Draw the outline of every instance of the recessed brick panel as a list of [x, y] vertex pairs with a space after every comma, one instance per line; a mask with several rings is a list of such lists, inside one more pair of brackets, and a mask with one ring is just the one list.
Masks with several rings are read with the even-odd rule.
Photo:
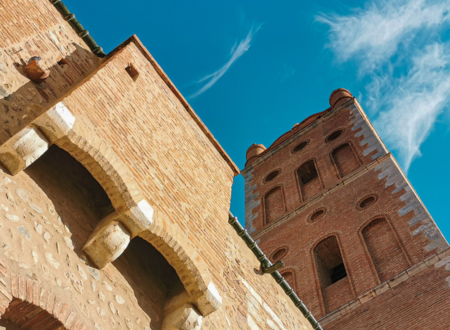
[[382, 282], [389, 280], [410, 266], [391, 228], [386, 219], [376, 219], [363, 229], [363, 237], [380, 280]]

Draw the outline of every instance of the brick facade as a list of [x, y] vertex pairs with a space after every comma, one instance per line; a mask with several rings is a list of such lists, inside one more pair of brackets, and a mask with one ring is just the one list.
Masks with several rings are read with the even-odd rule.
[[36, 0], [16, 0], [0, 4], [0, 120], [2, 124], [0, 131], [0, 329], [63, 329], [78, 330], [97, 329], [182, 330], [218, 329], [312, 329], [311, 324], [271, 276], [259, 274], [260, 263], [228, 223], [232, 182], [239, 170], [136, 36], [131, 37], [103, 59], [94, 55], [70, 26], [71, 15], [62, 17], [55, 7], [60, 1]]
[[[287, 251], [282, 258], [286, 265], [291, 283], [299, 296], [321, 320], [321, 324], [327, 329], [444, 329], [450, 328], [448, 317], [436, 318], [436, 322], [430, 322], [427, 316], [434, 319], [434, 311], [449, 313], [450, 288], [447, 280], [450, 275], [442, 265], [447, 264], [448, 244], [392, 156], [383, 144], [361, 107], [348, 91], [341, 89], [331, 93], [329, 109], [310, 117], [279, 138], [267, 149], [261, 145], [254, 145], [249, 148], [246, 167], [242, 172], [246, 180], [246, 227], [268, 256], [274, 257], [279, 250]], [[435, 263], [442, 259], [440, 267], [423, 266], [420, 273], [411, 271], [432, 257]]]

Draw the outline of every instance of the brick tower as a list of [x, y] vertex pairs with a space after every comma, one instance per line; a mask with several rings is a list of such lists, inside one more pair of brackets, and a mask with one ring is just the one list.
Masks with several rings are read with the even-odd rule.
[[242, 173], [245, 178], [246, 210], [246, 228], [272, 261], [283, 260], [286, 266], [281, 272], [289, 283], [320, 320], [324, 329], [450, 329], [450, 251], [448, 244], [392, 155], [385, 147], [356, 99], [346, 89], [337, 89], [330, 95], [330, 108], [307, 118], [277, 139], [269, 148], [255, 144], [248, 149], [246, 166]]

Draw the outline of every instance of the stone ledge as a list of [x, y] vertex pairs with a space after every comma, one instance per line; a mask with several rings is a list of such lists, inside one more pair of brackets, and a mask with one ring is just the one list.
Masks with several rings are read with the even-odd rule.
[[[450, 246], [444, 250], [435, 254], [423, 261], [398, 274], [391, 279], [368, 291], [357, 298], [343, 305], [339, 308], [326, 315], [319, 320], [320, 324], [324, 325], [337, 319], [346, 314], [353, 309], [369, 301], [373, 298], [385, 292], [390, 290], [414, 276], [431, 267], [439, 268], [445, 265], [450, 265]], [[450, 267], [446, 267], [447, 270]], [[450, 286], [450, 279], [449, 281], [448, 280]]]

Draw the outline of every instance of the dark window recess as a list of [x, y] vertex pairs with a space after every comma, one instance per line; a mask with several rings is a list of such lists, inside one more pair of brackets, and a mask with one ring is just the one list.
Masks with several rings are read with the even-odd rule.
[[298, 170], [298, 175], [300, 182], [302, 186], [307, 184], [312, 181], [318, 177], [318, 174], [313, 160], [311, 160], [302, 165]]
[[279, 175], [280, 171], [279, 170], [275, 170], [277, 171], [274, 171], [267, 176], [265, 180], [265, 182], [267, 182], [271, 181], [277, 177]]
[[308, 143], [308, 141], [303, 141], [305, 142], [302, 142], [294, 148], [292, 152], [294, 153], [298, 152], [304, 148], [305, 148]]
[[360, 208], [366, 208], [374, 204], [376, 200], [375, 197], [371, 196], [372, 197], [369, 197], [363, 200], [359, 205]]
[[283, 248], [281, 249], [280, 249], [274, 253], [272, 259], [273, 261], [277, 261], [284, 257], [287, 253], [287, 249]]
[[326, 138], [326, 142], [328, 142], [332, 141], [336, 139], [342, 134], [343, 130], [340, 130], [336, 131], [332, 133]]
[[131, 64], [129, 66], [125, 68], [125, 69], [130, 76], [133, 80], [134, 81], [136, 81], [139, 75], [139, 73], [135, 67]]
[[332, 284], [335, 283], [344, 278], [348, 276], [347, 275], [345, 267], [343, 263], [342, 263], [337, 266], [331, 269], [330, 272], [331, 282]]
[[315, 221], [320, 219], [323, 215], [325, 213], [324, 210], [320, 210], [311, 215], [310, 220], [314, 222]]
[[338, 242], [335, 235], [324, 240], [316, 246], [314, 250], [314, 254], [318, 273], [320, 282], [322, 288], [326, 288], [347, 276], [343, 260], [339, 246]]

